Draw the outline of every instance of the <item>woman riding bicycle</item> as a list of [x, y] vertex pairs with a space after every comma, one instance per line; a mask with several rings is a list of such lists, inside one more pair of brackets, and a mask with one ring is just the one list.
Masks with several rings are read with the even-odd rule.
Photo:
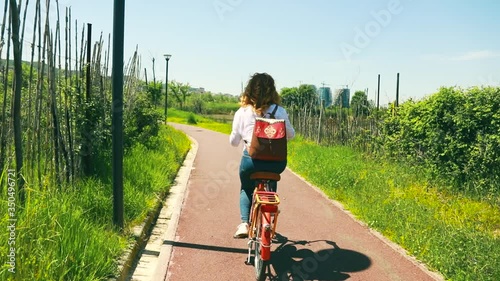
[[274, 79], [268, 73], [255, 73], [249, 81], [240, 99], [240, 103], [241, 107], [237, 110], [233, 118], [232, 129], [229, 139], [232, 146], [238, 146], [243, 139], [244, 145], [243, 152], [240, 164], [239, 173], [241, 185], [240, 194], [240, 208], [241, 222], [238, 226], [233, 238], [246, 238], [248, 234], [248, 227], [252, 196], [255, 188], [255, 182], [250, 179], [250, 175], [257, 171], [264, 171], [278, 173], [283, 172], [287, 165], [287, 161], [265, 161], [252, 159], [249, 155], [247, 150], [251, 142], [255, 121], [255, 117], [264, 115], [272, 112], [276, 106], [278, 107], [274, 115], [276, 119], [284, 119], [286, 126], [286, 133], [288, 141], [295, 136], [295, 131], [290, 122], [286, 110], [280, 106], [280, 97], [276, 91]]

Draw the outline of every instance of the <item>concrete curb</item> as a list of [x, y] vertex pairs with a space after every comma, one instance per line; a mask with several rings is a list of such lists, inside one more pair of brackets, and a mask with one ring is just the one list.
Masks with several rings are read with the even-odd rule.
[[119, 275], [113, 280], [120, 281], [124, 281], [129, 279], [133, 271], [135, 263], [137, 262], [137, 257], [141, 251], [145, 246], [153, 229], [163, 206], [164, 199], [168, 197], [169, 192], [162, 192], [159, 197], [160, 198], [153, 209], [148, 214], [144, 222], [140, 225], [133, 228], [134, 237], [136, 237], [135, 243], [131, 247], [122, 258], [120, 265]]
[[[169, 261], [171, 249], [164, 249], [160, 247], [151, 246], [159, 249], [156, 263], [152, 263], [150, 259], [140, 266], [143, 261], [143, 251], [155, 240], [154, 238], [170, 239], [175, 236], [177, 225], [189, 177], [198, 148], [198, 142], [189, 136], [191, 143], [191, 147], [182, 165], [177, 174], [175, 181], [175, 185], [171, 187], [169, 192], [162, 193], [154, 208], [148, 215], [145, 221], [140, 225], [134, 228], [134, 234], [136, 241], [126, 253], [120, 263], [120, 272], [118, 277], [114, 280], [118, 281], [133, 280], [164, 280], [153, 277], [151, 273], [154, 272], [156, 277], [158, 270], [154, 267], [157, 263], [159, 268], [164, 263]], [[166, 229], [162, 229], [165, 225], [167, 225]], [[164, 232], [166, 237], [162, 237]]]
[[163, 241], [167, 240], [172, 241], [174, 240], [184, 200], [186, 196], [188, 183], [193, 165], [198, 149], [198, 142], [189, 136], [192, 142], [191, 149], [186, 157], [183, 165], [179, 172], [176, 180], [177, 184], [172, 189], [171, 196], [168, 197], [164, 208], [167, 215], [165, 219], [169, 220], [161, 238], [162, 243], [161, 243], [156, 265], [151, 280], [165, 280], [167, 273], [173, 246], [171, 245], [164, 245]]

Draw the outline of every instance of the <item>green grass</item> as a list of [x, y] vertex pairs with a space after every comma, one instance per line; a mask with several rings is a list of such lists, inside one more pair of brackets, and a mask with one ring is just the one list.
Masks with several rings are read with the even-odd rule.
[[[122, 251], [126, 244], [126, 239], [99, 223], [89, 219], [84, 208], [78, 204], [80, 201], [78, 192], [73, 192], [54, 194], [54, 192], [40, 192], [30, 191], [29, 204], [24, 212], [19, 212], [16, 228], [16, 269], [15, 280], [102, 280], [116, 272], [116, 255]], [[7, 271], [7, 267], [2, 259], [2, 267], [0, 271], [0, 280], [14, 280], [14, 275]], [[95, 185], [90, 181], [84, 185], [78, 186], [82, 188], [103, 188]], [[2, 243], [1, 253], [6, 253], [6, 244]], [[5, 233], [2, 233], [2, 241], [6, 241]], [[2, 225], [6, 224], [5, 217], [2, 217]], [[6, 204], [3, 200], [2, 205]]]
[[[221, 123], [217, 122], [210, 118], [205, 117], [188, 112], [182, 111], [175, 109], [168, 109], [168, 122], [193, 125], [207, 129], [227, 134], [231, 133], [231, 123]], [[195, 120], [195, 123], [192, 121]]]
[[404, 248], [412, 255], [426, 263], [429, 267], [441, 273], [449, 280], [500, 280], [500, 209], [485, 202], [477, 201], [465, 197], [438, 192], [438, 188], [429, 185], [416, 169], [372, 159], [368, 159], [351, 149], [343, 147], [323, 147], [300, 139], [290, 143], [289, 167], [325, 192], [329, 197], [339, 201], [361, 220]]
[[238, 102], [230, 102], [224, 103], [212, 102], [209, 102], [205, 103], [205, 110], [206, 110], [208, 114], [221, 113], [229, 113], [234, 112], [239, 109], [240, 105]]
[[[498, 200], [476, 200], [455, 194], [447, 194], [443, 188], [429, 184], [421, 171], [403, 164], [367, 158], [360, 153], [345, 147], [323, 147], [299, 137], [289, 143], [289, 167], [322, 190], [331, 198], [340, 202], [361, 220], [407, 250], [412, 255], [426, 264], [430, 268], [441, 273], [448, 280], [500, 280], [500, 207], [487, 202], [498, 202]], [[198, 126], [227, 134], [231, 131], [231, 124], [217, 124], [213, 121], [196, 115]], [[187, 124], [187, 113], [175, 111], [169, 121]]]
[[[32, 183], [28, 183], [29, 192], [26, 208], [16, 212], [16, 275], [8, 272], [9, 266], [5, 264], [6, 260], [8, 231], [0, 231], [0, 254], [0, 280], [105, 280], [117, 274], [117, 260], [133, 240], [130, 229], [142, 221], [157, 201], [160, 193], [168, 191], [190, 146], [188, 138], [182, 133], [169, 127], [161, 129], [155, 150], [148, 150], [140, 144], [135, 146], [124, 156], [124, 203], [126, 230], [123, 235], [112, 228], [112, 189], [109, 178], [101, 179], [87, 179], [76, 183], [71, 187], [66, 187], [62, 193], [46, 185], [42, 191], [35, 190]], [[8, 223], [6, 196], [0, 199], [0, 220], [3, 230]]]

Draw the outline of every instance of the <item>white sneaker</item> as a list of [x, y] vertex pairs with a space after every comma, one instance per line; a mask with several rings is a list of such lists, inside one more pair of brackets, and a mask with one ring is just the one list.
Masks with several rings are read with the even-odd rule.
[[246, 223], [242, 223], [240, 224], [239, 224], [235, 233], [233, 236], [233, 238], [247, 238], [248, 236], [248, 224]]

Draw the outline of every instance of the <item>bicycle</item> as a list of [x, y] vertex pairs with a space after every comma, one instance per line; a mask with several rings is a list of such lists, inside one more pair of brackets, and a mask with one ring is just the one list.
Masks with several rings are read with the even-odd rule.
[[254, 263], [256, 278], [257, 281], [265, 280], [265, 270], [269, 263], [271, 256], [272, 239], [276, 233], [276, 228], [279, 211], [278, 208], [280, 201], [275, 189], [270, 184], [280, 180], [280, 174], [269, 172], [255, 172], [249, 177], [257, 182], [253, 195], [251, 208], [248, 238], [248, 255], [246, 264], [251, 264], [250, 260], [252, 249], [254, 253]]

